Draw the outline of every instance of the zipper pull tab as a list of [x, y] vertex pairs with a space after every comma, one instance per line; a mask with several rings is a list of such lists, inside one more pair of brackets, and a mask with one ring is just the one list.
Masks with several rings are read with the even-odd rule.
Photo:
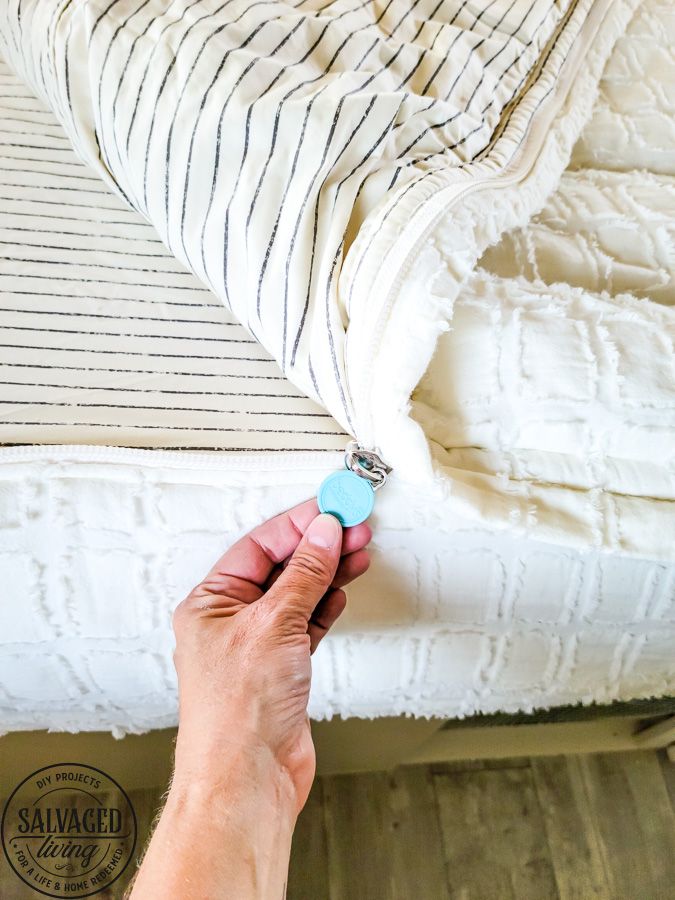
[[330, 513], [338, 519], [343, 527], [351, 527], [365, 521], [373, 510], [375, 497], [374, 492], [383, 486], [392, 470], [374, 449], [367, 449], [354, 440], [347, 445], [345, 456], [345, 468], [331, 474], [321, 484], [317, 497], [319, 508], [322, 513]]

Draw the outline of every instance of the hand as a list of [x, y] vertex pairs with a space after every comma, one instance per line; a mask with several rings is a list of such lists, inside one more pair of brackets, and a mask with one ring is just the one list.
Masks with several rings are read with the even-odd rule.
[[343, 531], [335, 517], [319, 515], [314, 499], [264, 523], [234, 545], [176, 610], [174, 620], [180, 711], [174, 775], [163, 810], [130, 893], [131, 900], [222, 900], [266, 900], [284, 896], [293, 827], [310, 789], [315, 769], [315, 756], [306, 712], [311, 676], [310, 655], [346, 606], [342, 587], [367, 570], [370, 529], [364, 524]]
[[310, 500], [268, 521], [235, 543], [177, 609], [174, 618], [180, 709], [174, 784], [206, 774], [215, 779], [226, 757], [257, 757], [256, 767], [267, 758], [278, 773], [290, 778], [296, 814], [305, 803], [314, 776], [315, 755], [306, 711], [311, 677], [310, 655], [346, 606], [344, 586], [367, 570], [370, 561], [365, 547], [372, 535], [366, 523], [342, 531], [338, 520], [328, 514], [319, 516], [316, 501]]

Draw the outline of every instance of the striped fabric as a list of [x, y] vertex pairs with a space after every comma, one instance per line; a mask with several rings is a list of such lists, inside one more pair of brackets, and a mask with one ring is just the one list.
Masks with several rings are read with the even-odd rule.
[[263, 348], [227, 313], [222, 304], [170, 255], [147, 222], [113, 195], [74, 155], [58, 122], [0, 62], [0, 444], [86, 443], [155, 448], [258, 450], [342, 449], [347, 439], [335, 421], [289, 383]]
[[[362, 437], [359, 380], [345, 363], [347, 329], [371, 302], [369, 281], [383, 257], [382, 240], [392, 245], [402, 225], [449, 183], [500, 171], [516, 157], [533, 118], [552, 92], [572, 45], [590, 17], [609, 7], [603, 0], [292, 0], [5, 0], [0, 15], [1, 49], [11, 64], [54, 111], [80, 155], [123, 199], [151, 222], [173, 255], [201, 278], [272, 355], [290, 380], [334, 415], [344, 429]], [[171, 280], [170, 296], [193, 296], [194, 282], [162, 254], [155, 262], [149, 252], [137, 278], [151, 292]], [[137, 219], [122, 213], [91, 183], [81, 202], [106, 204], [128, 231], [138, 231]], [[225, 356], [252, 353], [252, 345], [222, 343], [213, 366], [223, 365]], [[116, 266], [110, 250], [96, 250], [102, 277]], [[201, 353], [208, 344], [196, 342], [184, 353]], [[68, 149], [43, 151], [55, 160]], [[46, 121], [42, 111], [31, 118]]]

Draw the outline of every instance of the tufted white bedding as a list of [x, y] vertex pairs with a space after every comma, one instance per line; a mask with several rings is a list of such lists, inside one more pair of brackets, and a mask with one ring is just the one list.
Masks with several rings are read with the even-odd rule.
[[[0, 468], [3, 525], [0, 567], [5, 601], [0, 608], [0, 707], [3, 729], [111, 730], [119, 734], [175, 724], [176, 688], [171, 660], [170, 611], [230, 541], [258, 521], [311, 495], [318, 481], [340, 461], [337, 454], [202, 455], [109, 448], [6, 448]], [[675, 632], [675, 566], [627, 555], [575, 549], [482, 529], [469, 520], [445, 518], [420, 490], [393, 480], [376, 503], [372, 568], [349, 592], [349, 605], [335, 630], [314, 656], [310, 712], [313, 717], [409, 715], [463, 716], [476, 712], [528, 710], [562, 704], [669, 695], [675, 686], [672, 649]]]
[[[421, 367], [409, 409], [383, 404], [375, 433], [397, 465], [396, 476], [377, 499], [373, 570], [351, 591], [349, 611], [315, 661], [312, 715], [453, 715], [672, 693], [675, 622], [674, 428], [673, 281], [673, 63], [674, 17], [669, 3], [647, 0], [617, 43], [601, 84], [599, 99], [559, 185], [536, 217], [488, 249], [475, 273], [465, 273], [456, 299], [448, 303], [458, 273], [448, 268], [429, 327], [440, 339], [431, 365]], [[58, 374], [60, 387], [40, 387], [39, 351], [15, 348], [5, 384], [23, 379], [20, 410], [6, 393], [5, 443], [60, 444], [0, 450], [0, 570], [5, 588], [0, 613], [1, 727], [138, 730], [170, 724], [175, 718], [175, 688], [170, 658], [169, 611], [227, 542], [257, 521], [313, 493], [322, 476], [339, 463], [343, 429], [328, 417], [316, 428], [318, 408], [300, 396], [272, 400], [270, 410], [293, 426], [270, 430], [248, 379], [232, 414], [213, 401], [213, 431], [199, 431], [205, 413], [187, 409], [178, 420], [170, 410], [186, 396], [187, 376], [168, 376], [148, 360], [170, 343], [186, 360], [190, 349], [174, 341], [171, 324], [153, 324], [152, 341], [128, 338], [128, 327], [96, 343], [102, 353], [117, 339], [152, 369], [151, 390], [171, 392], [160, 412], [140, 412], [131, 392], [103, 426], [99, 416], [109, 405], [105, 390], [143, 383], [149, 376], [92, 375], [106, 356], [86, 350], [86, 376]], [[0, 270], [5, 292], [28, 313], [42, 303], [51, 326], [65, 309], [100, 317], [119, 296], [119, 287], [77, 288], [78, 305], [63, 304], [64, 289], [55, 279], [48, 301], [30, 278], [60, 255], [39, 246], [22, 252], [22, 234], [13, 230]], [[542, 170], [514, 194], [503, 191], [502, 221], [525, 221], [543, 197], [571, 139], [556, 129]], [[217, 374], [225, 391], [236, 377], [280, 378], [271, 358]], [[151, 302], [164, 318], [167, 293], [145, 288], [132, 302], [146, 316]], [[238, 452], [145, 452], [133, 446], [176, 447], [179, 434], [191, 449], [238, 448]], [[590, 102], [593, 74], [607, 49], [589, 54], [580, 107]], [[385, 364], [378, 379], [388, 377], [404, 398], [411, 373]], [[50, 376], [82, 346], [80, 337], [64, 356], [53, 343]], [[197, 283], [171, 279], [191, 287], [189, 315], [207, 301]], [[57, 415], [32, 401], [66, 396]], [[130, 218], [122, 230], [150, 239], [139, 219]], [[84, 415], [78, 388], [97, 406], [96, 417]], [[3, 212], [3, 226], [12, 229], [18, 201]], [[421, 265], [437, 266], [437, 249], [426, 247]], [[116, 233], [104, 220], [97, 225], [97, 240]], [[205, 367], [188, 375], [208, 389]], [[573, 134], [578, 109], [562, 117]], [[480, 240], [497, 237], [490, 218]], [[99, 442], [126, 444], [129, 449], [89, 446]], [[74, 221], [83, 214], [63, 201]], [[452, 227], [467, 225], [460, 210]], [[160, 432], [149, 427], [161, 415]]]

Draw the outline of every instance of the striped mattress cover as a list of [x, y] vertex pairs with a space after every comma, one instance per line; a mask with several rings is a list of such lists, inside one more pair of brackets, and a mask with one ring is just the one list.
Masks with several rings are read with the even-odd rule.
[[[0, 570], [9, 589], [0, 611], [4, 638], [0, 650], [2, 727], [138, 730], [172, 723], [176, 711], [167, 619], [171, 608], [227, 540], [265, 516], [311, 494], [320, 478], [339, 462], [348, 431], [284, 377], [277, 362], [163, 246], [152, 226], [111, 192], [74, 156], [57, 121], [4, 65], [0, 69], [0, 200], [2, 372]], [[608, 556], [597, 547], [572, 547], [520, 533], [497, 531], [459, 513], [444, 515], [427, 487], [396, 477], [378, 505], [373, 569], [353, 593], [351, 607], [338, 632], [316, 658], [312, 715], [380, 715], [401, 713], [447, 715], [662, 694], [671, 692], [675, 566], [626, 549]], [[463, 297], [474, 304], [484, 284], [555, 281], [555, 253], [565, 249], [570, 284], [591, 293], [611, 283], [614, 292], [673, 302], [673, 258], [662, 241], [672, 222], [673, 118], [660, 71], [675, 29], [667, 4], [649, 0], [620, 41], [605, 76], [599, 102], [558, 190], [538, 217], [490, 250]], [[636, 82], [636, 64], [656, 100], [625, 96], [626, 81]], [[612, 240], [611, 226], [632, 236], [633, 260]], [[413, 415], [421, 421], [425, 414], [424, 380], [414, 398]], [[10, 601], [27, 587], [30, 601], [20, 613]], [[632, 153], [637, 167], [652, 170], [637, 177], [631, 170]], [[654, 131], [645, 145], [646, 122]]]
[[170, 255], [149, 223], [128, 207], [79, 161], [56, 119], [15, 76], [4, 62], [0, 62], [0, 321], [2, 331], [0, 444], [98, 444], [144, 448], [257, 451], [342, 449], [349, 438], [331, 416], [286, 380], [272, 358], [197, 279]]

